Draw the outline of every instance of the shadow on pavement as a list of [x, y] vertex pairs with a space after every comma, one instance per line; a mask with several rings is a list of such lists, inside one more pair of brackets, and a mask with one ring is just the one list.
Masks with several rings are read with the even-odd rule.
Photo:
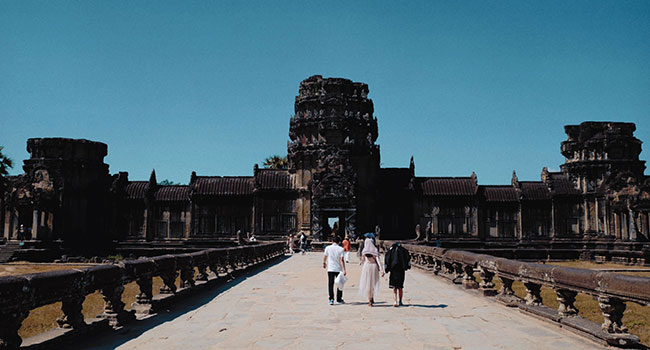
[[445, 308], [449, 305], [443, 304], [432, 305], [414, 304], [406, 304], [403, 306], [407, 307], [412, 306], [412, 307], [431, 308]]
[[113, 331], [92, 334], [79, 338], [73, 339], [70, 343], [64, 344], [65, 349], [86, 350], [112, 350], [129, 341], [138, 337], [147, 331], [159, 325], [173, 320], [187, 313], [197, 309], [207, 304], [219, 295], [249, 278], [282, 262], [291, 256], [281, 256], [271, 261], [251, 268], [247, 271], [242, 271], [240, 275], [231, 280], [225, 282], [204, 291], [200, 291], [184, 300], [172, 305], [166, 310], [162, 310], [151, 317], [145, 319], [133, 321], [126, 324], [124, 328]]

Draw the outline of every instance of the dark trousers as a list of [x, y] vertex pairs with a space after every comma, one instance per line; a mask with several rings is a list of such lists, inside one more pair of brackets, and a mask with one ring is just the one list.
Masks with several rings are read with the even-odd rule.
[[[329, 296], [329, 300], [334, 300], [334, 283], [335, 279], [339, 273], [340, 272], [329, 272], [328, 270], [328, 284]], [[337, 288], [337, 299], [336, 297], [337, 302], [342, 300], [342, 298], [343, 292]]]

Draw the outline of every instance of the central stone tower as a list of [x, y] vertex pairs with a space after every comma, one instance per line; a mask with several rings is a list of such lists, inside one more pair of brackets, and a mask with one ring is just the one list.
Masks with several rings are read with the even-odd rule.
[[295, 100], [295, 114], [290, 121], [288, 152], [289, 171], [294, 174], [300, 193], [297, 205], [299, 230], [310, 232], [315, 238], [320, 239], [329, 234], [328, 219], [337, 217], [339, 224], [338, 235], [355, 234], [373, 230], [376, 197], [375, 188], [380, 161], [379, 146], [375, 144], [378, 135], [377, 120], [373, 116], [373, 101], [367, 98], [369, 90], [366, 84], [339, 78], [326, 78], [316, 75], [301, 82], [298, 95]]

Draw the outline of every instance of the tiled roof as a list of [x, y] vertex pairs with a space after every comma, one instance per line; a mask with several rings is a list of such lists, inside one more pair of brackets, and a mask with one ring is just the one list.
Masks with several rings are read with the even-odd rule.
[[428, 196], [445, 196], [462, 195], [467, 196], [476, 195], [478, 187], [475, 181], [471, 177], [461, 178], [434, 178], [418, 178], [420, 185], [420, 189], [423, 195]]
[[565, 174], [559, 173], [551, 173], [549, 180], [549, 184], [554, 195], [563, 195], [580, 194], [580, 191], [577, 190], [572, 182]]
[[211, 195], [234, 196], [252, 195], [253, 191], [253, 177], [238, 177], [198, 176], [193, 185], [194, 193], [198, 195]]
[[268, 190], [289, 190], [293, 189], [293, 185], [291, 180], [291, 176], [287, 170], [280, 170], [260, 169], [255, 177], [255, 186], [257, 189]]
[[484, 199], [489, 202], [518, 202], [520, 198], [515, 187], [509, 186], [480, 186], [480, 190]]
[[145, 195], [146, 187], [149, 181], [129, 181], [125, 188], [126, 194], [127, 194], [126, 199], [144, 199]]
[[155, 192], [154, 197], [156, 201], [189, 201], [189, 186], [185, 185], [173, 185], [169, 186], [162, 186]]
[[539, 181], [541, 182], [519, 182], [521, 190], [522, 198], [524, 200], [545, 200], [550, 199], [550, 191], [546, 183]]

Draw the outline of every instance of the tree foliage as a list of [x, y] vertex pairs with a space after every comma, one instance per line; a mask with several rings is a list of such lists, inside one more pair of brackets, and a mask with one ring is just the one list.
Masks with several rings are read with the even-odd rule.
[[286, 156], [282, 157], [278, 155], [273, 155], [271, 156], [266, 158], [263, 164], [264, 167], [270, 169], [287, 169], [288, 167], [288, 161]]
[[2, 153], [3, 147], [4, 146], [0, 146], [0, 176], [4, 176], [8, 175], [8, 169], [13, 168], [13, 161]]
[[158, 185], [164, 186], [173, 185], [178, 185], [178, 183], [176, 183], [170, 180], [166, 179], [162, 180], [163, 181], [158, 182]]

